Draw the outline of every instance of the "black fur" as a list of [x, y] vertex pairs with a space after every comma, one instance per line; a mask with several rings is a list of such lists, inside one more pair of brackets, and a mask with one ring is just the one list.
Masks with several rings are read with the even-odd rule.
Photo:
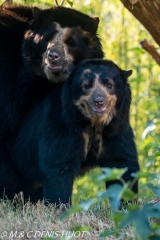
[[[10, 6], [6, 8], [2, 6], [0, 10], [0, 68], [0, 139], [7, 139], [9, 136], [19, 124], [22, 117], [25, 113], [32, 105], [38, 99], [44, 96], [52, 87], [42, 70], [41, 72], [36, 68], [42, 63], [42, 55], [45, 50], [46, 52], [47, 40], [43, 39], [38, 42], [38, 44], [34, 43], [34, 38], [37, 33], [42, 37], [49, 33], [47, 32], [52, 30], [52, 37], [55, 31], [54, 21], [58, 22], [63, 27], [74, 27], [79, 26], [91, 36], [95, 39], [96, 43], [93, 49], [89, 50], [86, 41], [80, 51], [84, 53], [87, 52], [90, 58], [103, 57], [103, 55], [100, 42], [96, 34], [98, 23], [92, 18], [75, 10], [62, 7], [40, 10], [36, 10], [30, 7], [22, 7]], [[79, 61], [88, 57], [88, 56], [78, 54], [79, 58], [77, 57], [75, 64]], [[29, 37], [24, 37], [26, 32], [28, 32]], [[84, 41], [82, 36], [80, 45]], [[30, 37], [30, 32], [34, 33]], [[72, 55], [72, 50], [70, 50], [70, 55]], [[76, 52], [74, 47], [73, 54]], [[35, 16], [33, 17], [32, 11]]]
[[[105, 60], [91, 60], [80, 63], [66, 82], [58, 85], [42, 99], [35, 104], [24, 119], [22, 124], [13, 138], [8, 144], [5, 154], [6, 161], [1, 165], [0, 180], [0, 197], [2, 197], [4, 187], [9, 198], [13, 198], [14, 194], [20, 191], [23, 191], [26, 199], [30, 195], [31, 202], [44, 198], [52, 203], [68, 203], [71, 198], [73, 182], [75, 178], [85, 171], [93, 167], [118, 167], [116, 168], [128, 167], [128, 171], [124, 176], [124, 180], [128, 181], [134, 179], [130, 174], [139, 170], [137, 155], [133, 134], [129, 122], [129, 110], [131, 98], [131, 93], [127, 79], [127, 72], [123, 71], [112, 62]], [[98, 73], [100, 86], [107, 88], [106, 82], [112, 80], [114, 87], [112, 94], [118, 98], [115, 107], [116, 113], [108, 124], [109, 125], [102, 124], [101, 134], [103, 143], [101, 152], [98, 157], [94, 142], [96, 138], [95, 126], [91, 124], [92, 118], [84, 116], [76, 103], [82, 96], [88, 96], [84, 87], [84, 83], [94, 77]], [[90, 138], [87, 152], [85, 152], [85, 143], [82, 132], [86, 132]], [[90, 71], [91, 75], [82, 75], [86, 69]], [[137, 183], [133, 187], [134, 192], [138, 192]], [[11, 172], [5, 169], [5, 165], [12, 170]], [[102, 114], [95, 113], [98, 119]]]
[[[40, 14], [40, 18], [44, 23], [45, 18], [50, 15], [51, 20], [55, 22], [59, 22], [62, 27], [72, 27], [81, 26], [82, 29], [94, 35], [95, 35], [96, 32], [98, 27], [98, 20], [95, 18], [90, 17], [87, 15], [72, 8], [61, 7], [61, 6], [56, 7], [47, 9], [43, 9], [43, 10], [39, 8], [26, 6], [8, 5], [2, 5], [1, 9], [2, 13], [2, 15], [5, 15], [5, 22], [8, 18], [9, 24], [9, 25], [12, 24], [10, 20], [13, 17], [14, 20], [14, 17], [24, 20], [24, 19], [29, 23], [33, 21], [36, 16], [35, 16], [34, 12], [39, 14], [39, 10], [41, 12]], [[6, 14], [7, 12], [9, 16], [6, 19]], [[51, 10], [52, 12], [52, 17], [51, 14]]]

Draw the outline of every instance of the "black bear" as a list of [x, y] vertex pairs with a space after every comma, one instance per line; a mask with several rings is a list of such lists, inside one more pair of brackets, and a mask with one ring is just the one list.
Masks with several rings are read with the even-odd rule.
[[[17, 189], [21, 189], [21, 174], [13, 163], [7, 160], [6, 144], [12, 134], [18, 126], [22, 118], [33, 105], [42, 98], [55, 87], [50, 81], [57, 82], [57, 79], [61, 80], [65, 80], [72, 68], [79, 61], [86, 58], [103, 57], [103, 53], [101, 49], [101, 45], [96, 33], [98, 25], [98, 21], [86, 15], [72, 9], [60, 7], [41, 10], [36, 8], [11, 6], [6, 7], [2, 6], [0, 9], [0, 72], [0, 157], [1, 173], [3, 177], [0, 182], [1, 196], [6, 182], [11, 186], [13, 192], [17, 192]], [[38, 194], [42, 194], [38, 187], [36, 194], [38, 199]], [[26, 189], [29, 184], [26, 181]], [[24, 181], [22, 185], [24, 189]], [[29, 194], [32, 192], [30, 188]], [[7, 191], [9, 196], [11, 194]]]
[[56, 83], [60, 81], [65, 81], [75, 65], [81, 60], [89, 58], [102, 58], [103, 54], [100, 42], [96, 32], [98, 25], [98, 20], [90, 17], [82, 13], [72, 9], [61, 7], [51, 8], [42, 10], [37, 8], [10, 6], [6, 7], [2, 6], [0, 10], [0, 83], [0, 140], [7, 141], [9, 136], [19, 124], [22, 118], [30, 107], [54, 87], [51, 82]]
[[[51, 203], [69, 203], [72, 193], [72, 188], [74, 179], [87, 169], [98, 166], [103, 167], [128, 167], [128, 171], [124, 176], [124, 180], [128, 181], [134, 179], [130, 174], [139, 170], [137, 155], [133, 134], [129, 122], [129, 112], [131, 97], [131, 93], [127, 78], [131, 75], [131, 71], [124, 71], [112, 62], [107, 60], [94, 59], [86, 60], [79, 64], [71, 74], [68, 80], [64, 83], [59, 84], [49, 93], [35, 104], [25, 117], [21, 125], [15, 134], [12, 140], [8, 141], [8, 145], [6, 149], [6, 163], [14, 166], [13, 171], [13, 177], [6, 172], [0, 173], [0, 183], [1, 181], [0, 198], [5, 187], [5, 193], [11, 198], [19, 191], [23, 191], [26, 198], [29, 196], [31, 201], [36, 201], [43, 198]], [[133, 187], [133, 191], [137, 192], [137, 182]], [[4, 184], [2, 189], [2, 183]]]

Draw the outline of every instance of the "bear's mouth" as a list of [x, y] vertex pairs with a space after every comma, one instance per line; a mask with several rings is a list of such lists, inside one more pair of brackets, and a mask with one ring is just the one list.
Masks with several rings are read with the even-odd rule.
[[53, 73], [57, 73], [61, 72], [63, 67], [61, 66], [63, 65], [53, 64], [52, 62], [52, 64], [47, 60], [49, 59], [45, 59], [46, 68]]
[[91, 109], [93, 113], [100, 115], [106, 112], [107, 111], [107, 107], [105, 105], [101, 106], [94, 106], [88, 103], [87, 102], [88, 105]]
[[54, 73], [61, 72], [62, 68], [62, 66], [54, 65], [47, 64], [47, 69], [48, 69], [52, 72]]
[[91, 106], [93, 112], [97, 113], [98, 114], [102, 114], [106, 112], [106, 106], [101, 107], [97, 107], [93, 106], [95, 107]]

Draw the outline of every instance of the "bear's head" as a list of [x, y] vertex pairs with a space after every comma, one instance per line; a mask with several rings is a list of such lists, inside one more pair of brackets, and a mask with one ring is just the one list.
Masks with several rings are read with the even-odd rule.
[[91, 123], [92, 127], [100, 124], [102, 126], [106, 126], [115, 118], [128, 118], [131, 99], [131, 93], [129, 85], [127, 82], [127, 78], [132, 74], [132, 70], [128, 71], [122, 70], [115, 64], [112, 61], [96, 59], [91, 60], [86, 60], [79, 64], [70, 76], [68, 80], [65, 85], [67, 86], [64, 92], [66, 92], [62, 100], [63, 101], [64, 109], [75, 119], [79, 120], [83, 118], [88, 119]]
[[100, 42], [96, 32], [97, 32], [98, 24], [99, 22], [97, 18], [92, 18], [84, 14], [72, 9], [60, 7], [42, 10], [35, 8], [33, 9], [33, 13], [34, 19], [31, 24], [30, 28], [25, 34], [25, 38], [23, 44], [23, 55], [24, 61], [29, 71], [34, 71], [38, 76], [45, 77], [49, 80], [55, 82], [65, 81], [74, 67], [79, 61], [90, 58], [103, 58], [103, 54]]

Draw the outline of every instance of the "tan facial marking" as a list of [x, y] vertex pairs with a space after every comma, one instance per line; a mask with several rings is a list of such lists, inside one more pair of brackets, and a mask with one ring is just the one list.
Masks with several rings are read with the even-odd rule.
[[[90, 34], [90, 33], [85, 31], [80, 27], [76, 27], [70, 28], [68, 27], [64, 28], [58, 23], [53, 22], [55, 27], [55, 23], [57, 32], [54, 34], [52, 39], [47, 44], [46, 39], [44, 39], [46, 43], [46, 49], [44, 53], [42, 55], [42, 62], [37, 64], [34, 68], [37, 75], [41, 75], [45, 74], [48, 80], [55, 82], [55, 83], [65, 81], [68, 77], [71, 71], [71, 67], [77, 63], [75, 62], [91, 57], [92, 48], [94, 48], [97, 43], [95, 37]], [[37, 44], [39, 43], [39, 41], [43, 40], [43, 35], [37, 34], [31, 31], [33, 30], [28, 30], [25, 34], [25, 39], [27, 39], [32, 38], [33, 42]], [[47, 58], [48, 56], [48, 51], [52, 49], [54, 49], [60, 52], [60, 56], [56, 63], [52, 61], [53, 60]], [[83, 42], [85, 37], [87, 39], [88, 43], [87, 42], [88, 47], [87, 47], [84, 52], [83, 49], [80, 49], [79, 42], [77, 39], [82, 38], [84, 39], [79, 40]], [[74, 39], [75, 41], [75, 48], [72, 52], [72, 50], [74, 46], [68, 44], [67, 41], [70, 37]], [[57, 67], [62, 69], [59, 71], [54, 69]], [[75, 53], [80, 51], [80, 55]], [[74, 52], [74, 54], [71, 53]], [[30, 61], [29, 57], [28, 58]]]
[[[80, 110], [82, 114], [86, 117], [91, 120], [92, 126], [94, 126], [100, 123], [103, 125], [108, 125], [112, 119], [116, 114], [115, 103], [116, 105], [117, 98], [115, 94], [110, 94], [106, 87], [102, 85], [99, 81], [99, 75], [95, 74], [95, 79], [94, 84], [89, 93], [90, 94], [84, 95], [82, 95], [75, 103], [75, 104]], [[91, 102], [92, 94], [93, 96], [95, 89], [97, 92], [97, 89], [105, 94], [105, 100], [106, 110], [105, 112], [101, 114], [97, 114], [93, 111], [91, 106], [90, 106], [89, 102]]]
[[47, 46], [47, 49], [52, 48], [55, 44], [51, 42], [49, 42]]
[[[43, 66], [44, 72], [48, 79], [49, 80], [55, 82], [55, 83], [65, 81], [68, 77], [70, 73], [69, 72], [68, 66], [74, 62], [73, 56], [72, 55], [68, 53], [68, 47], [65, 41], [67, 40], [65, 39], [71, 35], [71, 28], [63, 28], [57, 23], [56, 22], [56, 27], [57, 33], [54, 35], [52, 40], [48, 43], [46, 52], [44, 52], [42, 56], [43, 61]], [[57, 65], [58, 66], [62, 66], [62, 70], [59, 74], [55, 76], [49, 68], [48, 70], [48, 65], [52, 66], [52, 65], [51, 61], [50, 63], [47, 57], [47, 53], [49, 49], [54, 49], [59, 51], [60, 53], [60, 57], [59, 61], [56, 62], [58, 63], [53, 63], [53, 66]]]
[[71, 28], [62, 28], [57, 22], [56, 25], [57, 35], [56, 33], [51, 41], [51, 45], [52, 43], [55, 47], [62, 48], [63, 48], [64, 54], [64, 59], [68, 60], [73, 62], [74, 61], [73, 56], [68, 53], [67, 44], [66, 45], [65, 41], [71, 34]]
[[[99, 81], [99, 75], [95, 73], [95, 77], [94, 82], [89, 92], [80, 97], [80, 99], [75, 102], [75, 105], [80, 109], [81, 113], [91, 121], [91, 126], [90, 126], [93, 131], [92, 135], [86, 133], [83, 133], [83, 137], [85, 142], [85, 154], [86, 156], [88, 152], [90, 147], [92, 146], [93, 151], [98, 159], [101, 155], [103, 151], [103, 144], [102, 133], [104, 126], [104, 125], [108, 125], [112, 119], [116, 114], [116, 110], [115, 106], [116, 104], [117, 98], [114, 92], [110, 92], [108, 88], [105, 86]], [[105, 97], [104, 98], [104, 106], [106, 106], [106, 111], [101, 113], [97, 113], [91, 108], [95, 106], [94, 105], [93, 98], [94, 94], [100, 94]], [[84, 72], [85, 74], [90, 73], [90, 69], [86, 69]]]
[[108, 125], [112, 119], [116, 114], [115, 103], [116, 105], [117, 97], [115, 95], [109, 96], [111, 95], [107, 95], [107, 103], [108, 101], [107, 107], [107, 111], [100, 117], [96, 117], [91, 121], [93, 126], [100, 122], [101, 123], [103, 124], [101, 125]]

